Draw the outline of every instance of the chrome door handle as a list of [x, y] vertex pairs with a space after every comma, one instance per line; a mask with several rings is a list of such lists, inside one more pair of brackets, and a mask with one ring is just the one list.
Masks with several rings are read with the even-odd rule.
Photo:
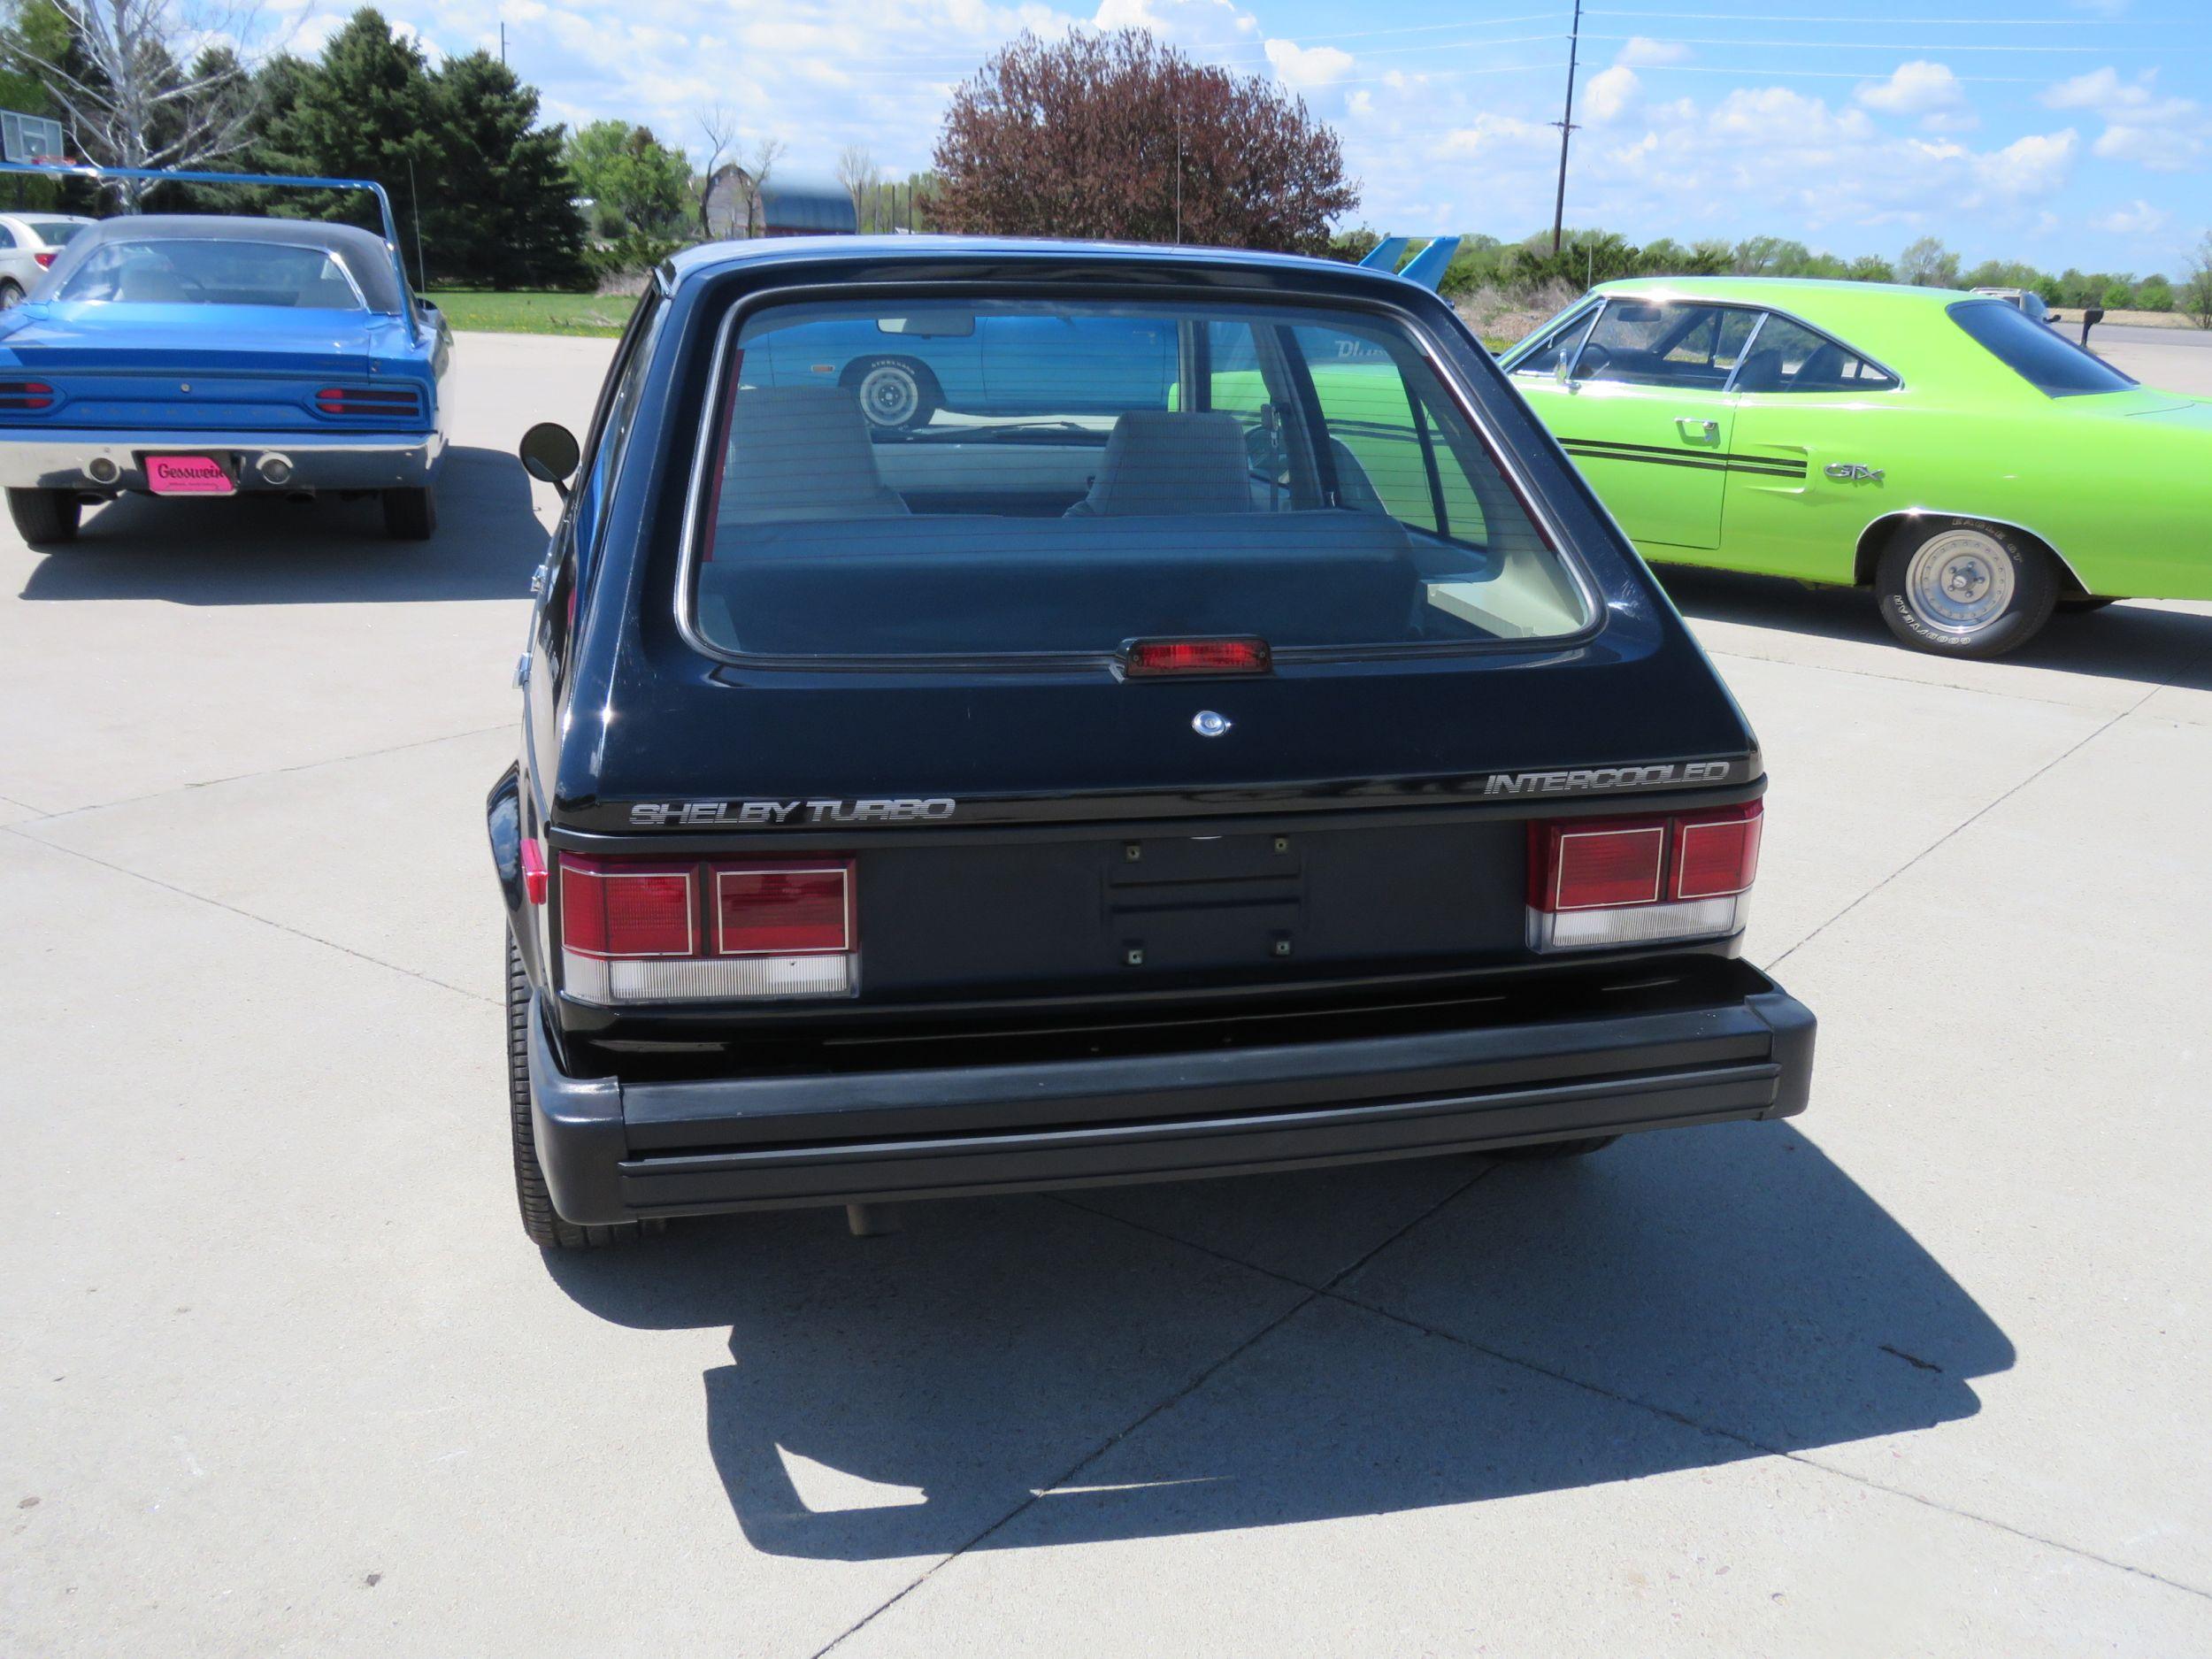
[[1881, 481], [1884, 477], [1883, 470], [1861, 464], [1839, 462], [1825, 465], [1824, 471], [1826, 476], [1835, 480], [1851, 481]]
[[1676, 423], [1684, 436], [1694, 441], [1717, 442], [1720, 434], [1717, 420], [1682, 417], [1677, 417]]

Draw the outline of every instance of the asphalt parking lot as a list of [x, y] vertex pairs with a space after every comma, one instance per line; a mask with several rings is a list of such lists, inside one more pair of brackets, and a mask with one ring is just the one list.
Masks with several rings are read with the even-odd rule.
[[[465, 335], [441, 534], [423, 548], [383, 541], [373, 504], [123, 504], [95, 513], [76, 549], [40, 557], [0, 529], [0, 1102], [8, 1228], [0, 1239], [0, 1653], [89, 1654], [1746, 1653], [2174, 1654], [2212, 1652], [2212, 1351], [2207, 1009], [2212, 1007], [2212, 605], [2131, 604], [2069, 618], [2003, 663], [1940, 663], [1896, 648], [1863, 596], [1687, 574], [1675, 593], [1760, 730], [1775, 786], [1748, 950], [1822, 1018], [1813, 1108], [1801, 1119], [1647, 1136], [1572, 1167], [1418, 1162], [1302, 1177], [914, 1207], [900, 1235], [855, 1241], [832, 1210], [693, 1224], [635, 1252], [544, 1261], [516, 1224], [505, 1150], [498, 918], [480, 825], [482, 793], [513, 753], [525, 589], [552, 503], [511, 460], [530, 420], [585, 421], [608, 342]], [[2142, 378], [2212, 394], [2212, 353], [2128, 341], [2110, 354]]]

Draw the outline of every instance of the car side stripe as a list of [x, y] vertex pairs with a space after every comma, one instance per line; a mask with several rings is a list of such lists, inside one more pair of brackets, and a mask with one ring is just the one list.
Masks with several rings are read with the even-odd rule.
[[1805, 465], [1763, 457], [1725, 456], [1699, 456], [1647, 449], [1644, 446], [1614, 445], [1586, 441], [1566, 441], [1563, 445], [1571, 455], [1595, 458], [1801, 480], [1808, 476]]

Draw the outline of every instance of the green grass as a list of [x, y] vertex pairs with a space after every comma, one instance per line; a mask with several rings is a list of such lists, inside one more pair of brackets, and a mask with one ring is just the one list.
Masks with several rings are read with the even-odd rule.
[[457, 331], [485, 331], [613, 337], [620, 333], [636, 303], [635, 297], [540, 292], [501, 292], [460, 289], [432, 289], [427, 296], [443, 311], [451, 327]]

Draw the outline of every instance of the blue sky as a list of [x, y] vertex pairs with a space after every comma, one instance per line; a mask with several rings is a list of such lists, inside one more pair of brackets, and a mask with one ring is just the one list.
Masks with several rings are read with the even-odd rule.
[[[1913, 237], [1933, 232], [1965, 256], [2174, 275], [2212, 222], [2212, 10], [2201, 0], [1601, 0], [1586, 11], [1567, 219], [1647, 238], [1782, 234], [1843, 254], [1894, 254]], [[1001, 42], [1026, 27], [1048, 35], [1083, 24], [1148, 27], [1198, 57], [1282, 81], [1340, 131], [1365, 196], [1357, 220], [1402, 232], [1476, 228], [1514, 236], [1549, 224], [1571, 7], [1536, 0], [1404, 0], [1388, 8], [1338, 0], [1094, 0], [1095, 10], [1026, 0], [808, 0], [718, 5], [693, 0], [383, 0], [386, 12], [441, 53], [495, 44], [504, 19], [510, 61], [541, 90], [553, 119], [625, 116], [696, 150], [698, 111], [720, 101], [749, 139], [783, 139], [791, 167], [826, 173], [842, 146], [859, 143], [896, 173], [926, 165], [948, 91]], [[343, 19], [311, 0], [278, 0], [309, 47]]]

